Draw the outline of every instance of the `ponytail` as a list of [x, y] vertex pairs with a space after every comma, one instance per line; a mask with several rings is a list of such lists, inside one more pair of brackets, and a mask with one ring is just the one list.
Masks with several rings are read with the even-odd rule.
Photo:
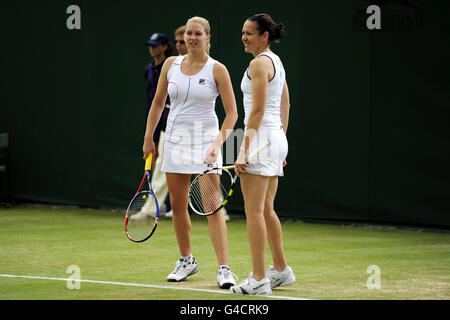
[[252, 21], [257, 23], [257, 28], [260, 35], [267, 31], [269, 35], [268, 39], [269, 43], [273, 41], [274, 42], [279, 43], [284, 33], [284, 25], [281, 23], [275, 23], [271, 17], [267, 14], [257, 14], [247, 19], [247, 20]]

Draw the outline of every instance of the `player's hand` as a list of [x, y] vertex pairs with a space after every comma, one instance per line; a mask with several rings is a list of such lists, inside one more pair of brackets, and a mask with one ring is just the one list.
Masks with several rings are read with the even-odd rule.
[[235, 163], [235, 167], [234, 169], [237, 176], [239, 177], [241, 173], [245, 173], [248, 165], [248, 155], [246, 151], [240, 150], [240, 152]]
[[215, 163], [220, 152], [220, 147], [218, 146], [214, 143], [213, 142], [206, 152], [204, 162], [207, 164], [211, 164]]
[[284, 160], [283, 163], [283, 169], [287, 164], [287, 160]]
[[150, 154], [150, 153], [154, 154], [155, 152], [155, 145], [152, 139], [144, 139], [143, 150], [143, 159], [146, 160]]

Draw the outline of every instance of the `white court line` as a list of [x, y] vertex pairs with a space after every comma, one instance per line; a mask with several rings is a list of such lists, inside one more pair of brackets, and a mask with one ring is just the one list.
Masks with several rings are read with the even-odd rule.
[[[20, 278], [31, 279], [48, 280], [67, 281], [76, 282], [76, 281], [88, 283], [106, 284], [111, 285], [130, 286], [141, 287], [162, 289], [183, 290], [189, 291], [204, 292], [224, 294], [232, 294], [229, 291], [205, 289], [190, 288], [180, 287], [166, 286], [147, 284], [127, 283], [121, 282], [103, 281], [93, 280], [66, 278], [48, 277], [36, 276], [16, 275], [0, 274], [0, 277], [9, 278]], [[311, 299], [293, 297], [285, 296], [272, 296], [265, 296], [268, 298], [278, 299], [293, 300], [309, 300]]]

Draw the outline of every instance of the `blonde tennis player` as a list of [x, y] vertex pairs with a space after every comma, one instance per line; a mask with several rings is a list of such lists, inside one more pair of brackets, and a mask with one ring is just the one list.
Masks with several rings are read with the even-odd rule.
[[[268, 14], [259, 14], [246, 19], [242, 31], [242, 39], [246, 53], [251, 53], [254, 57], [244, 75], [240, 86], [244, 96], [245, 117], [244, 122], [246, 127], [245, 134], [235, 166], [236, 174], [240, 175], [242, 191], [245, 203], [245, 212], [247, 220], [247, 226], [252, 262], [252, 271], [247, 279], [240, 284], [230, 288], [231, 292], [238, 294], [261, 295], [271, 295], [272, 288], [291, 284], [296, 281], [293, 271], [287, 264], [283, 246], [281, 224], [274, 210], [274, 202], [278, 185], [278, 176], [282, 176], [288, 149], [286, 134], [289, 116], [289, 95], [283, 65], [279, 57], [270, 50], [270, 42], [280, 40], [283, 34], [283, 25], [275, 23]], [[247, 164], [249, 153], [256, 149], [267, 140], [271, 143], [270, 147], [261, 153], [254, 163]], [[268, 241], [272, 254], [273, 264], [266, 273], [265, 258], [266, 241]]]
[[[171, 107], [167, 123], [163, 157], [162, 170], [166, 175], [173, 213], [173, 224], [181, 257], [176, 263], [175, 269], [167, 276], [167, 281], [176, 282], [183, 281], [188, 277], [198, 272], [199, 267], [193, 255], [191, 245], [191, 222], [188, 212], [188, 191], [192, 174], [197, 174], [207, 170], [207, 163], [220, 166], [222, 162], [221, 147], [237, 121], [236, 102], [229, 74], [225, 66], [209, 56], [210, 40], [211, 36], [209, 22], [201, 17], [193, 17], [187, 21], [184, 38], [188, 51], [187, 55], [168, 58], [163, 66], [155, 97], [148, 118], [143, 148], [144, 160], [151, 153], [155, 153], [155, 147], [151, 138], [164, 106], [167, 95], [170, 95]], [[207, 217], [209, 233], [218, 261], [218, 271], [217, 282], [220, 288], [228, 288], [236, 283], [228, 264], [227, 226], [222, 211], [215, 214]], [[215, 111], [215, 102], [218, 95], [221, 96], [226, 115], [220, 129]]]

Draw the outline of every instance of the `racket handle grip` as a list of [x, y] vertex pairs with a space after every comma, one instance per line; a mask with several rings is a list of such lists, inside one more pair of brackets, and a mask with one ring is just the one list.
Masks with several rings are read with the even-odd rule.
[[151, 170], [152, 162], [152, 154], [151, 152], [145, 161], [145, 169], [146, 171]]

